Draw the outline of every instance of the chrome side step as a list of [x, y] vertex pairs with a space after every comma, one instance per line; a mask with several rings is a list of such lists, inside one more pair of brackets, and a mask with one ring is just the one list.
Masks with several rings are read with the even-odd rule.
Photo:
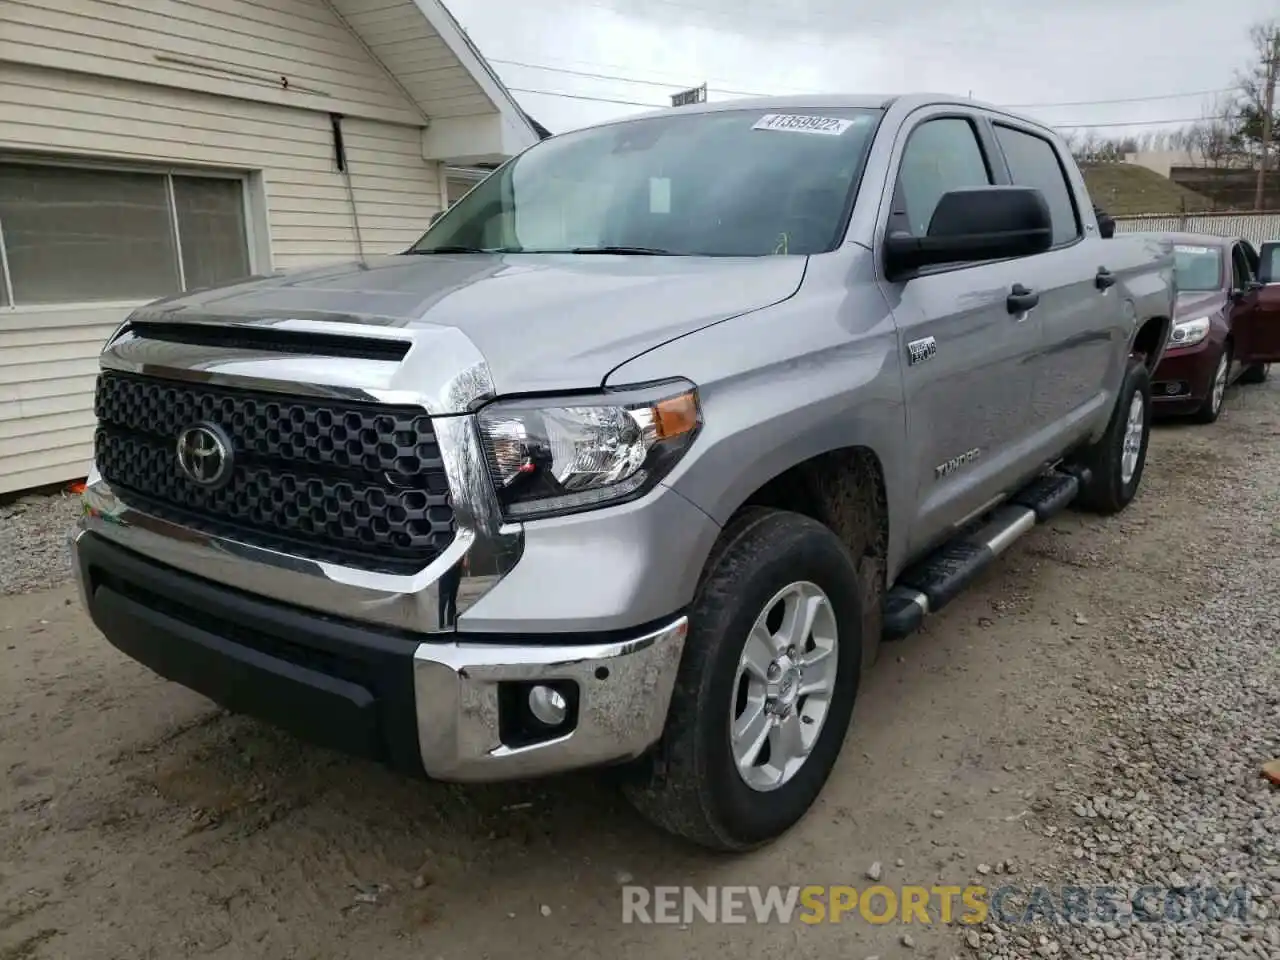
[[1073, 501], [1089, 476], [1078, 470], [1072, 473], [1053, 472], [1042, 475], [988, 515], [987, 521], [976, 529], [961, 535], [904, 571], [886, 597], [883, 619], [884, 639], [898, 639], [915, 631], [927, 615], [941, 609], [963, 591], [1002, 553], [1016, 540], [1039, 523], [1043, 523], [1064, 509]]

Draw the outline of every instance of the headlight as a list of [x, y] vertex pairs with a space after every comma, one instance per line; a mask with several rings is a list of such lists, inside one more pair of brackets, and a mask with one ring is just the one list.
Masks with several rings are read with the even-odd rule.
[[1194, 345], [1205, 339], [1210, 329], [1210, 318], [1206, 316], [1190, 320], [1176, 321], [1170, 334], [1169, 347], [1180, 347]]
[[506, 516], [516, 521], [573, 512], [636, 499], [652, 488], [690, 446], [702, 421], [695, 387], [686, 381], [677, 381], [583, 397], [494, 402], [479, 412], [478, 422], [488, 465]]

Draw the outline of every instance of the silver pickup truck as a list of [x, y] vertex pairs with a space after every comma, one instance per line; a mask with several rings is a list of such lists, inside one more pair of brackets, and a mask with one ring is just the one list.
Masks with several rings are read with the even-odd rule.
[[1019, 535], [1071, 503], [1106, 514], [1124, 509], [1140, 484], [1148, 439], [1149, 375], [1165, 349], [1174, 298], [1171, 256], [1151, 239], [1102, 238], [1080, 174], [1060, 140], [1038, 123], [967, 99], [910, 96], [805, 98], [691, 106], [548, 138], [490, 175], [401, 255], [264, 277], [139, 308], [106, 343], [96, 395], [95, 463], [73, 549], [85, 606], [109, 642], [162, 675], [316, 741], [440, 780], [516, 779], [591, 766], [611, 766], [640, 810], [663, 827], [710, 848], [741, 850], [779, 836], [811, 807], [841, 750], [858, 689], [883, 637], [903, 636], [951, 599]]

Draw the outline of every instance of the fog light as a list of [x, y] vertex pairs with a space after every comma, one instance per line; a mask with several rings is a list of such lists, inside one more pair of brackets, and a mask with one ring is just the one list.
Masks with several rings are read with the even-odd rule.
[[544, 685], [535, 685], [530, 689], [528, 697], [528, 705], [532, 716], [541, 723], [552, 727], [557, 726], [564, 722], [568, 714], [568, 704], [564, 696], [552, 687]]

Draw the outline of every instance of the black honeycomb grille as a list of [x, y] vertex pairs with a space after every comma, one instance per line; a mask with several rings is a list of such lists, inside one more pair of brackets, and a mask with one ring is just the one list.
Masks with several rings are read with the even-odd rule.
[[[384, 572], [409, 573], [433, 561], [453, 540], [455, 529], [448, 484], [429, 416], [419, 409], [292, 397], [104, 372], [97, 380], [95, 454], [98, 470], [122, 499], [138, 508], [199, 531], [314, 559]], [[218, 425], [232, 441], [233, 471], [227, 484], [211, 489], [191, 481], [178, 466], [177, 443], [181, 432], [202, 421]]]

